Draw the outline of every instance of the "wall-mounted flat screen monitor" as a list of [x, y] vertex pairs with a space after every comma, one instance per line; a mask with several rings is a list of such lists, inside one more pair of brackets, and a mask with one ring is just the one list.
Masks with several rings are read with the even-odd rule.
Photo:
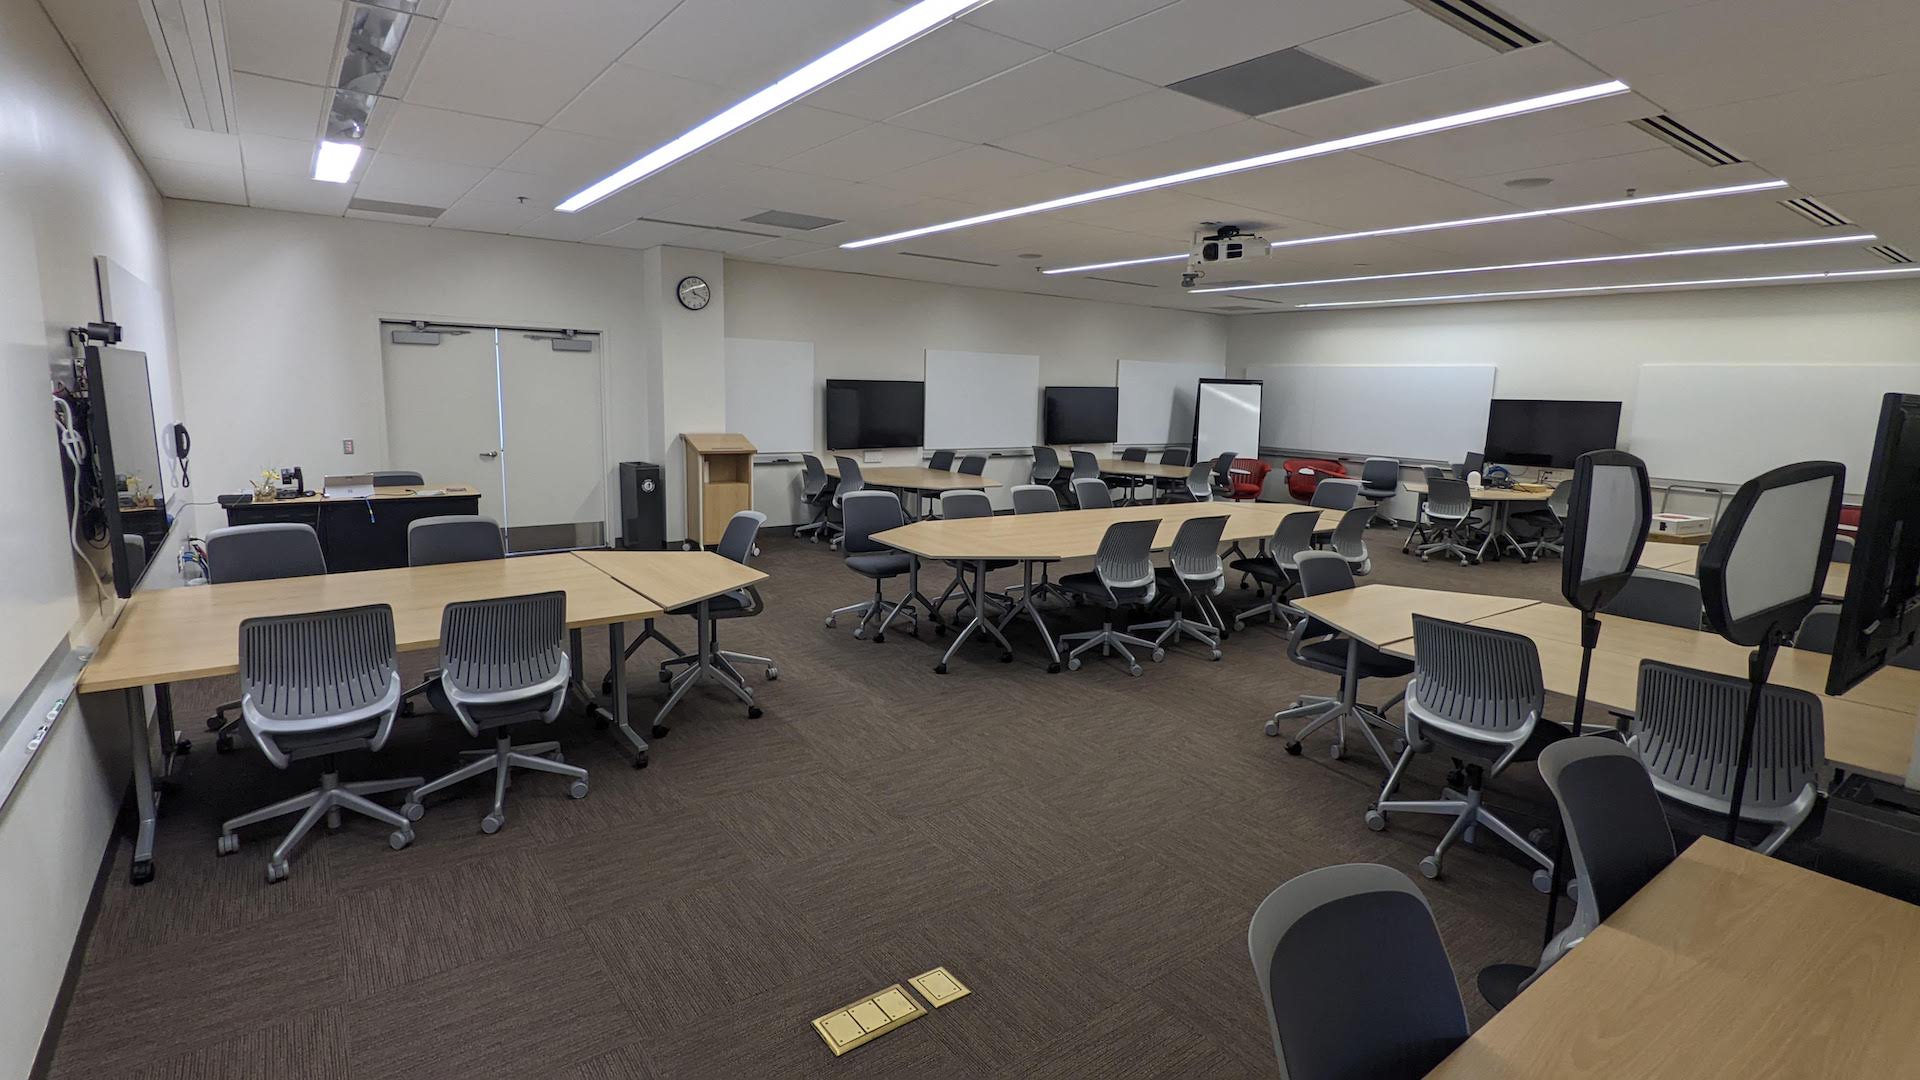
[[1048, 444], [1072, 444], [1111, 443], [1117, 440], [1118, 404], [1118, 387], [1085, 387], [1049, 386], [1045, 388], [1043, 397], [1044, 427], [1044, 441]]
[[1829, 695], [1842, 695], [1885, 665], [1920, 666], [1920, 395], [1885, 394], [1843, 601], [1834, 641], [1827, 688]]
[[925, 384], [921, 381], [897, 381], [828, 379], [825, 384], [823, 401], [826, 441], [828, 450], [918, 447], [924, 443]]
[[1579, 456], [1590, 451], [1616, 448], [1621, 407], [1619, 401], [1590, 401], [1522, 399], [1496, 399], [1491, 402], [1484, 452], [1485, 461], [1502, 465], [1553, 468], [1572, 468]]

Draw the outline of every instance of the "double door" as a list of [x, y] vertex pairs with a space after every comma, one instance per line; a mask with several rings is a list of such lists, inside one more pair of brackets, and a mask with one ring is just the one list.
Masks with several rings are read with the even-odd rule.
[[505, 529], [508, 551], [521, 552], [597, 546], [604, 542], [607, 481], [602, 405], [604, 397], [602, 343], [598, 334], [515, 328], [381, 322], [390, 468], [418, 470], [430, 486], [468, 484], [481, 492], [480, 513], [497, 519]]

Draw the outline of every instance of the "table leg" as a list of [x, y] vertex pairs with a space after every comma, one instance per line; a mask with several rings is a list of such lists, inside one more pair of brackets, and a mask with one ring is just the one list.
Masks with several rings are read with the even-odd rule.
[[686, 668], [672, 679], [670, 696], [654, 716], [652, 735], [657, 738], [665, 735], [670, 729], [664, 722], [667, 716], [695, 685], [703, 681], [716, 681], [747, 704], [749, 719], [756, 719], [764, 715], [750, 689], [717, 664], [708, 601], [703, 600], [697, 606], [697, 648]]
[[1002, 648], [1001, 662], [1010, 663], [1012, 658], [1012, 650], [1005, 637], [987, 615], [985, 575], [987, 571], [985, 560], [975, 560], [976, 573], [972, 601], [972, 618], [956, 637], [934, 669], [937, 674], [946, 674], [950, 660], [958, 649], [976, 629], [997, 639]]
[[1057, 646], [1045, 624], [1039, 609], [1032, 600], [1034, 588], [1034, 561], [1023, 561], [1023, 584], [1020, 601], [1006, 612], [998, 626], [1003, 630], [1022, 612], [1026, 614], [1039, 632], [1046, 647], [1050, 661], [1048, 673], [1058, 673], [1061, 669], [1061, 659]]
[[154, 790], [149, 734], [146, 722], [144, 688], [135, 686], [123, 691], [123, 697], [129, 728], [131, 759], [137, 820], [137, 828], [130, 874], [132, 884], [137, 886], [152, 882], [155, 873], [154, 847], [158, 800]]
[[918, 556], [910, 555], [909, 584], [909, 596], [902, 602], [910, 607], [918, 602], [921, 611], [925, 612], [932, 621], [938, 623], [940, 618], [934, 604], [921, 590], [919, 580], [921, 564]]
[[648, 745], [631, 726], [629, 713], [628, 688], [625, 660], [625, 624], [618, 622], [608, 624], [609, 656], [612, 678], [611, 701], [611, 721], [616, 732], [632, 746], [636, 753], [635, 768], [644, 768], [648, 763]]

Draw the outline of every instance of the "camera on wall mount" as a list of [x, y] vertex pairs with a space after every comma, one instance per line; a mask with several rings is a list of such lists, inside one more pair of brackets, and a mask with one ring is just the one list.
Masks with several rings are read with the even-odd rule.
[[112, 345], [119, 344], [123, 337], [121, 325], [110, 321], [88, 322], [83, 326], [69, 328], [67, 333], [70, 343], [76, 348], [88, 342], [92, 342]]
[[1203, 227], [1211, 227], [1212, 231], [1197, 233], [1188, 257], [1187, 267], [1181, 278], [1182, 288], [1191, 288], [1204, 279], [1212, 267], [1269, 258], [1271, 254], [1271, 243], [1262, 236], [1245, 231], [1240, 226], [1214, 223], [1203, 223]]

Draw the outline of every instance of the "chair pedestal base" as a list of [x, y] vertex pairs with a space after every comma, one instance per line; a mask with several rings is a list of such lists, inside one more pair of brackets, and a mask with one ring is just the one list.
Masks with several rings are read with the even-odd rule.
[[1098, 630], [1062, 635], [1058, 640], [1058, 646], [1063, 649], [1073, 642], [1081, 642], [1065, 655], [1068, 670], [1078, 670], [1081, 665], [1081, 655], [1097, 647], [1103, 657], [1117, 651], [1128, 663], [1129, 674], [1138, 677], [1144, 670], [1128, 646], [1133, 646], [1149, 652], [1155, 663], [1165, 660], [1165, 650], [1153, 641], [1114, 629], [1114, 624], [1109, 620]]
[[507, 734], [498, 735], [494, 750], [463, 751], [461, 756], [474, 759], [453, 772], [413, 788], [401, 811], [408, 821], [418, 821], [424, 814], [424, 800], [426, 796], [489, 773], [495, 776], [494, 800], [490, 811], [482, 820], [482, 830], [489, 834], [496, 833], [505, 821], [505, 796], [511, 781], [510, 769], [527, 769], [565, 776], [573, 781], [569, 792], [573, 798], [583, 798], [587, 792], [588, 770], [564, 763], [558, 743], [549, 741], [515, 747]]
[[1544, 894], [1551, 890], [1553, 859], [1484, 805], [1478, 765], [1467, 768], [1469, 782], [1464, 792], [1446, 788], [1439, 800], [1391, 800], [1388, 796], [1392, 793], [1417, 747], [1409, 745], [1395, 765], [1380, 798], [1367, 812], [1365, 821], [1370, 829], [1381, 831], [1386, 827], [1387, 815], [1393, 813], [1413, 813], [1449, 816], [1454, 819], [1432, 853], [1421, 860], [1419, 867], [1425, 878], [1434, 879], [1441, 877], [1445, 855], [1452, 846], [1463, 839], [1470, 844], [1474, 843], [1479, 829], [1484, 827], [1522, 853], [1538, 867], [1531, 877], [1536, 890]]
[[396, 850], [408, 846], [414, 835], [409, 820], [400, 813], [373, 802], [366, 796], [419, 787], [422, 778], [414, 777], [342, 784], [330, 764], [322, 776], [319, 788], [224, 821], [216, 852], [224, 856], [238, 851], [237, 830], [297, 813], [301, 815], [293, 828], [273, 850], [266, 875], [270, 882], [283, 881], [288, 874], [290, 855], [303, 839], [324, 820], [329, 829], [340, 828], [343, 812], [350, 811], [393, 827], [388, 843]]

